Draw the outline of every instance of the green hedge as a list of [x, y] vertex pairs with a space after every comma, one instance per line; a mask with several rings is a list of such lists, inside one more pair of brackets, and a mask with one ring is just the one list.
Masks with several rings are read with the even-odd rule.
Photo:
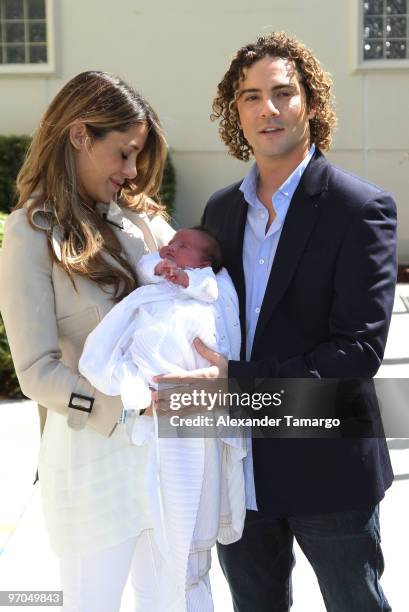
[[[15, 186], [15, 180], [19, 170], [23, 162], [25, 154], [30, 142], [30, 137], [26, 135], [16, 136], [17, 135], [8, 136], [0, 135], [0, 211], [8, 213], [13, 207], [16, 201]], [[173, 210], [175, 196], [176, 182], [175, 170], [170, 155], [167, 156], [163, 182], [160, 194], [160, 198], [166, 206], [170, 216]]]
[[0, 399], [5, 397], [10, 398], [16, 398], [23, 397], [15, 372], [10, 353], [3, 322], [0, 315]]
[[[30, 142], [30, 136], [0, 136], [0, 248], [2, 243], [4, 221], [11, 209], [15, 203], [15, 180], [24, 158], [25, 153]], [[0, 315], [0, 397], [23, 397], [15, 374], [3, 322]], [[168, 155], [160, 197], [167, 208], [168, 214], [172, 214], [175, 195], [175, 170], [170, 155]], [[7, 290], [7, 288], [0, 288], [0, 290]]]
[[[0, 397], [22, 397], [22, 395], [15, 372], [10, 353], [4, 326], [1, 316], [0, 317]], [[4, 222], [7, 215], [0, 212], [0, 248], [2, 243]], [[5, 288], [1, 288], [1, 290], [5, 290]]]
[[30, 137], [25, 135], [19, 136], [8, 136], [0, 135], [0, 211], [8, 213], [16, 202], [15, 187], [15, 180], [19, 170], [23, 162], [25, 154], [30, 142]]

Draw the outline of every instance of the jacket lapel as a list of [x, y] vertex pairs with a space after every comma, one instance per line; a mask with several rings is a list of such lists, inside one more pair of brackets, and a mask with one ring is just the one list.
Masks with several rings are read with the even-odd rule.
[[134, 266], [138, 262], [141, 256], [149, 252], [153, 252], [158, 250], [157, 244], [149, 226], [149, 221], [147, 215], [142, 214], [136, 214], [131, 211], [120, 207], [116, 202], [112, 201], [103, 213], [104, 220], [109, 224], [116, 235], [122, 247], [123, 252], [126, 253], [129, 260]]
[[243, 244], [248, 205], [243, 196], [242, 192], [238, 188], [230, 202], [225, 219], [225, 225], [223, 235], [223, 248], [225, 260], [225, 265], [231, 277], [238, 295], [241, 331], [242, 337], [242, 358], [244, 358], [245, 352], [245, 314], [246, 310], [245, 285], [243, 265]]
[[273, 313], [289, 285], [296, 270], [300, 258], [305, 249], [309, 237], [319, 216], [319, 211], [328, 189], [328, 177], [329, 165], [324, 156], [318, 151], [308, 165], [294, 194], [286, 217], [265, 293], [256, 330], [253, 346], [253, 351], [258, 341], [263, 335], [265, 328]]
[[242, 256], [243, 254], [243, 243], [245, 226], [248, 206], [242, 194], [239, 190], [231, 202], [225, 220], [226, 226], [224, 234], [224, 253], [226, 262], [226, 266], [231, 276], [237, 292], [240, 298], [244, 298], [245, 290], [244, 276]]

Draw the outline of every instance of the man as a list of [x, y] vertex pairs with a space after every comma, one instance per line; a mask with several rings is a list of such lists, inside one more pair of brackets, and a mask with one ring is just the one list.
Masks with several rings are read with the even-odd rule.
[[[206, 206], [202, 221], [221, 239], [226, 265], [239, 295], [244, 343], [241, 362], [227, 361], [197, 344], [198, 350], [213, 363], [213, 369], [232, 378], [370, 378], [376, 373], [382, 361], [393, 304], [396, 275], [396, 210], [392, 198], [379, 188], [332, 166], [320, 152], [329, 148], [336, 119], [331, 104], [331, 81], [309, 49], [284, 33], [273, 33], [239, 49], [217, 89], [212, 118], [220, 120], [220, 135], [232, 155], [244, 161], [254, 154], [255, 162], [245, 179], [214, 194]], [[236, 612], [285, 612], [291, 605], [292, 544], [295, 536], [316, 573], [327, 609], [339, 612], [362, 612], [391, 610], [378, 582], [384, 565], [380, 548], [378, 504], [394, 478], [384, 438], [316, 440], [253, 439], [255, 493], [248, 487], [246, 524], [242, 540], [229, 546], [217, 546], [221, 565], [229, 583]]]

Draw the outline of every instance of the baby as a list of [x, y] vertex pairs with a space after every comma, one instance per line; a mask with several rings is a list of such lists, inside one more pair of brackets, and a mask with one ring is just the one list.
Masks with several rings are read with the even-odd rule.
[[216, 239], [202, 226], [177, 231], [170, 242], [156, 253], [143, 256], [137, 265], [138, 278], [143, 284], [112, 309], [88, 337], [80, 363], [80, 372], [99, 390], [110, 395], [120, 395], [126, 412], [136, 411], [131, 440], [136, 444], [150, 444], [146, 481], [155, 539], [164, 559], [162, 578], [164, 597], [163, 611], [169, 608], [165, 601], [179, 601], [180, 605], [172, 609], [189, 610], [201, 602], [200, 610], [207, 612], [213, 609], [208, 574], [211, 560], [210, 549], [217, 539], [226, 544], [241, 538], [245, 511], [242, 459], [246, 453], [244, 439], [196, 438], [159, 438], [156, 416], [139, 416], [139, 411], [150, 406], [152, 377], [161, 372], [184, 372], [207, 366], [208, 362], [193, 349], [193, 339], [198, 336], [206, 344], [231, 359], [238, 359], [240, 351], [240, 330], [237, 295], [227, 271], [222, 266], [221, 249]]
[[220, 246], [218, 242], [208, 231], [201, 227], [197, 226], [190, 229], [182, 229], [177, 231], [172, 239], [167, 246], [162, 247], [159, 251], [159, 255], [162, 260], [154, 267], [154, 274], [163, 276], [168, 280], [185, 288], [189, 286], [189, 276], [184, 268], [205, 268], [210, 266], [215, 274], [222, 269], [222, 256]]

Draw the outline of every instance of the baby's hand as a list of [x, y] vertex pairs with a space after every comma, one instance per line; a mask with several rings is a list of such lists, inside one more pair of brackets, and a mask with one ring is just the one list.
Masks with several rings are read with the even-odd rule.
[[155, 267], [154, 270], [154, 274], [160, 276], [164, 276], [164, 272], [168, 263], [171, 263], [167, 260], [162, 259]]
[[156, 265], [154, 271], [156, 275], [162, 276], [168, 281], [181, 286], [185, 288], [189, 286], [189, 278], [186, 272], [178, 267], [176, 263], [170, 260], [164, 259]]
[[154, 271], [155, 275], [159, 275], [165, 277], [165, 276], [176, 272], [178, 268], [176, 263], [170, 260], [166, 259], [163, 259], [155, 266]]
[[176, 270], [165, 274], [165, 278], [169, 281], [173, 283], [181, 286], [185, 288], [189, 287], [189, 278], [187, 273], [183, 270], [179, 268], [176, 268]]

